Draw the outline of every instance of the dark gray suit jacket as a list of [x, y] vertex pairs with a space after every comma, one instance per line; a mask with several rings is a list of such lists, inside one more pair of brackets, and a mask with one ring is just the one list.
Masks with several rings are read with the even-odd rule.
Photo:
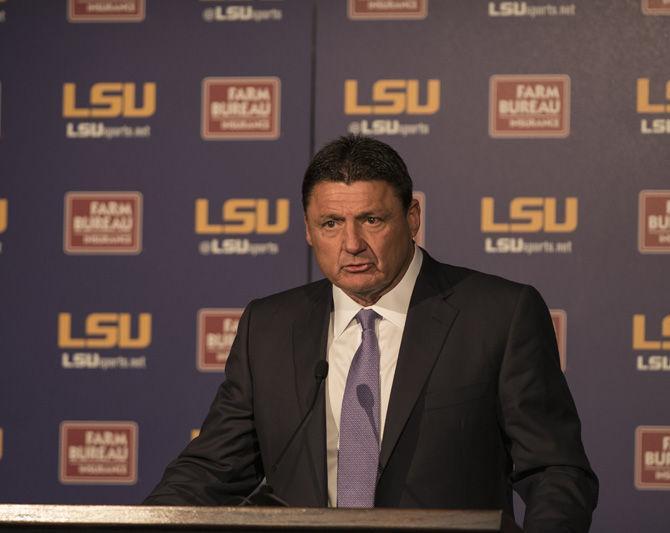
[[[587, 531], [599, 488], [581, 444], [579, 419], [560, 366], [551, 318], [539, 293], [533, 288], [474, 271], [438, 263], [424, 252], [424, 261], [412, 295], [391, 393], [382, 444], [376, 499], [377, 507], [450, 508], [500, 508], [512, 514], [512, 486], [527, 504], [525, 531]], [[316, 386], [314, 371], [316, 362], [325, 358], [332, 299], [331, 283], [324, 280], [249, 303], [242, 317], [226, 369], [226, 377], [215, 398], [201, 432], [167, 468], [164, 477], [144, 503], [150, 504], [217, 505], [230, 503], [248, 494], [265, 475], [277, 495], [293, 506], [327, 506], [325, 394], [322, 387], [313, 414], [275, 472], [269, 471], [305, 412]]]

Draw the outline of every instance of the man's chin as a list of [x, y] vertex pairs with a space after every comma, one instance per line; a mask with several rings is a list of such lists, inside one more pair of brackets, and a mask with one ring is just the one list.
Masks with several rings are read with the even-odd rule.
[[374, 279], [374, 276], [364, 276], [360, 275], [350, 275], [342, 277], [335, 283], [346, 294], [354, 300], [359, 303], [366, 306], [371, 305], [379, 298], [380, 293], [384, 292], [383, 287], [380, 287], [378, 280]]

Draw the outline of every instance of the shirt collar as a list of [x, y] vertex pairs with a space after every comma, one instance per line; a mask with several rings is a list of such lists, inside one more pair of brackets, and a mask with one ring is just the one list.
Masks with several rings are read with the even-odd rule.
[[[373, 305], [369, 307], [398, 327], [404, 328], [406, 318], [413, 289], [421, 268], [423, 257], [421, 250], [415, 245], [413, 258], [403, 277], [395, 287], [385, 294]], [[342, 289], [333, 285], [334, 318], [333, 323], [333, 339], [338, 338], [349, 325], [362, 306], [349, 297]]]

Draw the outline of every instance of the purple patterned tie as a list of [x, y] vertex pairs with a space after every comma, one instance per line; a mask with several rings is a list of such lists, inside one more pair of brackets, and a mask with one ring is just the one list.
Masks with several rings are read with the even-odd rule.
[[375, 320], [382, 317], [371, 309], [361, 309], [356, 316], [363, 330], [361, 343], [353, 358], [348, 374], [341, 411], [338, 459], [337, 507], [349, 507], [370, 508], [374, 507], [375, 492], [378, 468], [380, 444], [379, 432], [380, 408], [379, 348], [375, 328]]

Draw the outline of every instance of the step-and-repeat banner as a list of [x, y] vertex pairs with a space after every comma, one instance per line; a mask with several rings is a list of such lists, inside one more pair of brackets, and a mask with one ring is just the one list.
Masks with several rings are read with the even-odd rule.
[[301, 284], [319, 275], [305, 244], [299, 193], [301, 178], [313, 149], [346, 132], [372, 135], [393, 145], [408, 163], [423, 210], [420, 242], [437, 258], [536, 285], [551, 308], [564, 370], [581, 414], [585, 446], [602, 486], [592, 531], [666, 531], [667, 491], [670, 487], [670, 307], [666, 298], [670, 287], [670, 67], [665, 53], [670, 43], [670, 3], [666, 0], [499, 1], [465, 0], [0, 0], [0, 501], [35, 503], [135, 503], [155, 485], [166, 463], [195, 435], [219, 383], [242, 309], [250, 299]]

